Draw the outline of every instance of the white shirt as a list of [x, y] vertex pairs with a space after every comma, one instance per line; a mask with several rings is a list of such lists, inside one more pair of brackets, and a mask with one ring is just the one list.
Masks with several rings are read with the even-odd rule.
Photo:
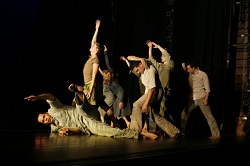
[[142, 82], [145, 87], [145, 91], [144, 94], [148, 92], [148, 90], [153, 88], [156, 87], [155, 76], [157, 71], [156, 70], [151, 64], [148, 69], [145, 69], [144, 73], [141, 74], [141, 76]]

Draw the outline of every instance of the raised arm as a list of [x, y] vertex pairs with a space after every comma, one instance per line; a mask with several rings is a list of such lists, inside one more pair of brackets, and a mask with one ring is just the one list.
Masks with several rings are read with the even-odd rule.
[[152, 58], [153, 57], [152, 52], [153, 43], [149, 40], [147, 40], [146, 43], [148, 45], [149, 51], [148, 49], [148, 54], [149, 58]]
[[97, 36], [101, 22], [101, 20], [96, 20], [95, 31], [91, 42], [91, 46], [95, 44], [97, 40]]
[[108, 56], [108, 51], [106, 45], [104, 45], [104, 55], [105, 63], [108, 69], [112, 72], [114, 72], [114, 69], [111, 67]]
[[133, 55], [129, 55], [127, 58], [128, 60], [133, 61], [141, 61], [142, 64], [145, 68], [146, 70], [148, 67], [148, 65], [145, 59], [145, 58], [138, 57]]
[[142, 58], [132, 55], [129, 55], [127, 58], [128, 60], [133, 61], [141, 61]]
[[24, 98], [26, 100], [31, 101], [42, 100], [46, 100], [55, 101], [56, 97], [55, 99], [55, 96], [49, 93], [45, 93], [47, 94], [42, 94], [38, 95], [34, 96], [36, 95], [31, 95]]
[[128, 59], [123, 56], [120, 56], [120, 60], [121, 60], [125, 61], [128, 67], [130, 68], [130, 64], [128, 60]]
[[169, 60], [171, 57], [169, 53], [168, 54], [167, 50], [162, 47], [154, 42], [152, 42], [153, 46], [153, 48], [158, 48], [161, 52], [163, 54], [167, 56], [167, 59], [165, 60]]

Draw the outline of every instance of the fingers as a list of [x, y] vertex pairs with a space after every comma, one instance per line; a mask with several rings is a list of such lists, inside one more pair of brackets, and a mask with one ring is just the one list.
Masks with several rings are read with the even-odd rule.
[[68, 89], [72, 92], [77, 92], [78, 90], [77, 86], [78, 87], [77, 85], [72, 83], [72, 84], [69, 85]]
[[74, 90], [74, 84], [70, 84], [68, 88], [72, 93]]
[[69, 130], [66, 128], [61, 128], [60, 130], [59, 128], [58, 134], [59, 136], [63, 136], [68, 135]]
[[36, 99], [36, 97], [32, 95], [32, 96], [25, 97], [24, 100], [33, 101], [37, 100]]

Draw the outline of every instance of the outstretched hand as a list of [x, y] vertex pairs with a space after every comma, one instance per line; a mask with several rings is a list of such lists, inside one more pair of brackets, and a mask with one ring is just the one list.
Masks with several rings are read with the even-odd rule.
[[152, 49], [153, 44], [154, 43], [149, 40], [147, 40], [146, 43], [150, 49], [151, 47]]
[[76, 91], [75, 90], [75, 84], [71, 84], [68, 86], [68, 90], [72, 92]]
[[107, 49], [106, 45], [103, 45], [105, 53], [107, 50]]
[[124, 60], [125, 62], [126, 58], [124, 56], [120, 56], [120, 60]]
[[32, 101], [36, 101], [37, 99], [38, 98], [34, 95], [30, 95], [30, 96], [24, 98], [25, 100]]
[[83, 87], [75, 84], [73, 83], [68, 86], [68, 90], [72, 92], [82, 92], [83, 91]]
[[160, 46], [154, 42], [152, 42], [153, 48], [158, 48]]
[[101, 22], [101, 20], [96, 20], [96, 28], [97, 30], [100, 26]]

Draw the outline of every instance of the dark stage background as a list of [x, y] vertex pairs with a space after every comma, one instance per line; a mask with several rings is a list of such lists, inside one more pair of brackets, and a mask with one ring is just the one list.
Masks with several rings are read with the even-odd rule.
[[[128, 91], [133, 102], [138, 96], [137, 79], [130, 74], [125, 62], [119, 60], [119, 56], [135, 55], [147, 58], [148, 48], [145, 43], [148, 38], [169, 49], [175, 62], [175, 69], [172, 81], [172, 94], [170, 108], [178, 122], [187, 94], [186, 79], [181, 68], [181, 63], [189, 59], [194, 58], [199, 62], [200, 66], [209, 76], [212, 90], [210, 97], [210, 103], [214, 116], [225, 131], [232, 131], [239, 111], [238, 103], [240, 98], [235, 93], [234, 88], [233, 69], [228, 70], [226, 63], [227, 59], [227, 50], [228, 36], [235, 37], [228, 30], [230, 26], [230, 21], [236, 18], [230, 15], [233, 1], [223, 0], [178, 0], [174, 1], [168, 0], [95, 0], [87, 1], [21, 0], [2, 0], [0, 4], [1, 12], [1, 71], [1, 110], [2, 116], [0, 124], [0, 130], [27, 130], [48, 129], [35, 121], [38, 113], [47, 109], [48, 105], [44, 101], [30, 102], [24, 101], [23, 98], [29, 95], [49, 92], [55, 94], [64, 104], [70, 104], [74, 95], [66, 89], [70, 83], [83, 84], [82, 68], [88, 56], [90, 44], [95, 28], [95, 19], [102, 19], [98, 40], [107, 46], [112, 64], [120, 74], [121, 83]], [[172, 41], [166, 40], [166, 28], [170, 22], [166, 22], [166, 8], [165, 7], [173, 4]], [[209, 131], [205, 121], [200, 112], [196, 110], [195, 123], [200, 125], [193, 124], [193, 130], [205, 134]], [[155, 51], [155, 56], [159, 58], [161, 53]]]

